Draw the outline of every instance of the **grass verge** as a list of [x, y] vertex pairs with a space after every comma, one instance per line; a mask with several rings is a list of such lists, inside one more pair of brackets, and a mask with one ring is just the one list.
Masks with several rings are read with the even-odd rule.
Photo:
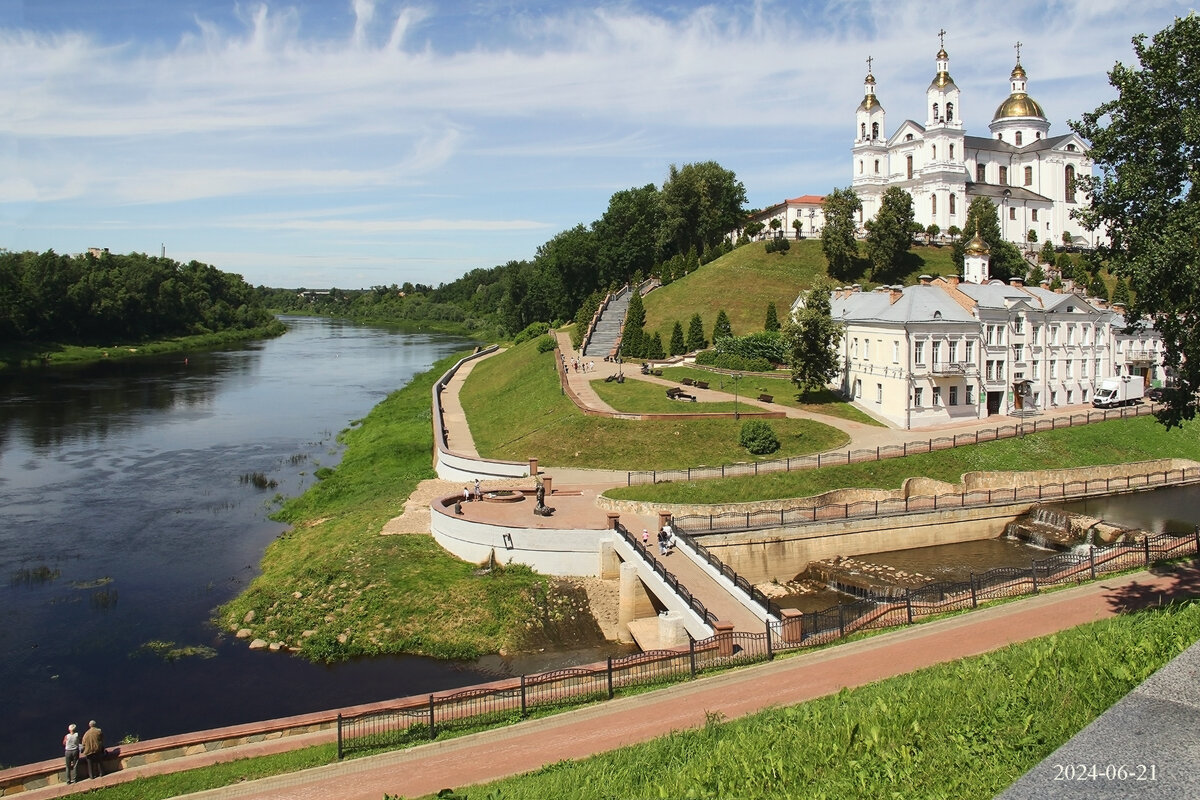
[[774, 709], [728, 722], [712, 713], [703, 729], [685, 731], [576, 762], [558, 762], [529, 774], [470, 789], [469, 796], [499, 800], [534, 798], [662, 797], [772, 799], [787, 795], [814, 798], [883, 797], [932, 798], [992, 798], [1200, 637], [1200, 605], [1192, 602], [1102, 621], [976, 657], [929, 668], [795, 706]]
[[664, 503], [725, 503], [806, 497], [841, 488], [899, 489], [907, 477], [920, 476], [957, 484], [965, 472], [1035, 470], [1095, 466], [1167, 458], [1182, 458], [1200, 461], [1200, 423], [1193, 422], [1169, 431], [1151, 417], [1139, 417], [1058, 429], [1036, 434], [898, 458], [810, 470], [764, 474], [756, 477], [668, 483], [611, 489], [605, 494], [616, 498]]
[[[536, 342], [528, 342], [477, 363], [460, 394], [477, 450], [486, 458], [520, 461], [536, 457], [541, 463], [561, 467], [612, 469], [662, 469], [759, 460], [738, 444], [742, 422], [734, 419], [620, 420], [584, 415], [560, 390], [553, 352], [537, 353]], [[783, 446], [773, 457], [808, 454], [842, 446], [849, 440], [844, 432], [811, 420], [770, 420]], [[685, 404], [667, 400], [661, 389], [656, 391], [677, 410]], [[622, 385], [635, 392], [632, 379]]]

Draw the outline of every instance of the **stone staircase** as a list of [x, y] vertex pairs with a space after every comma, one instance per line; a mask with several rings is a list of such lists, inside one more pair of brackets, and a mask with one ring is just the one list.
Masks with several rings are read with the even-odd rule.
[[582, 356], [593, 357], [605, 358], [613, 353], [619, 339], [631, 296], [627, 286], [613, 298], [601, 312], [590, 337], [584, 345]]

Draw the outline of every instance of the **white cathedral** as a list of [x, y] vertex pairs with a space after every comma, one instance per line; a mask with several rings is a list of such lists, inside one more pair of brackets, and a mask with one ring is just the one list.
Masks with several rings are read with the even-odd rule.
[[967, 135], [964, 127], [960, 91], [949, 73], [949, 57], [943, 45], [936, 56], [936, 72], [926, 92], [925, 124], [906, 119], [890, 136], [885, 125], [885, 111], [876, 93], [876, 83], [869, 58], [864, 97], [857, 110], [852, 186], [862, 202], [859, 226], [875, 216], [885, 189], [899, 185], [912, 196], [916, 221], [926, 228], [935, 223], [943, 234], [952, 226], [963, 229], [970, 201], [979, 195], [989, 197], [996, 206], [1003, 238], [1017, 244], [1040, 243], [1065, 244], [1064, 233], [1073, 246], [1092, 246], [1096, 236], [1071, 217], [1071, 212], [1088, 202], [1083, 190], [1076, 187], [1076, 177], [1092, 174], [1085, 141], [1073, 133], [1049, 137], [1050, 124], [1040, 104], [1027, 94], [1027, 76], [1020, 62], [1020, 46], [1018, 42], [1016, 64], [1010, 75], [1011, 94], [996, 108], [987, 137]]

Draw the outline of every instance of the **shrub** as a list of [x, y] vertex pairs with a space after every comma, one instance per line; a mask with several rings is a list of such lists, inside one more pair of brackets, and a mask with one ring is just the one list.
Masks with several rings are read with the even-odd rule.
[[762, 420], [749, 420], [742, 425], [739, 443], [754, 455], [764, 455], [774, 452], [780, 448], [780, 443], [778, 437], [768, 423]]
[[534, 322], [529, 325], [523, 330], [517, 334], [513, 341], [513, 345], [518, 345], [524, 342], [529, 341], [548, 332], [550, 325], [545, 322]]
[[723, 369], [750, 372], [768, 372], [773, 371], [773, 363], [763, 358], [746, 357], [734, 354], [719, 352], [711, 349], [698, 352], [696, 356], [696, 364], [704, 366], [711, 366]]
[[557, 344], [553, 336], [543, 335], [537, 342], [537, 349], [539, 353], [551, 352], [556, 348]]

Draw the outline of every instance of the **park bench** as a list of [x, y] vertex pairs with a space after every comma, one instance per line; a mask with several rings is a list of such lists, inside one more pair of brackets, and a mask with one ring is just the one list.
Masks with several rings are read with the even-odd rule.
[[773, 403], [773, 395], [763, 393], [758, 396], [758, 400], [767, 403]]
[[687, 386], [692, 386], [694, 382], [693, 379], [685, 377], [679, 380], [681, 384]]
[[701, 389], [708, 389], [710, 384], [706, 381], [700, 381], [698, 380], [694, 382], [694, 387]]
[[680, 387], [673, 387], [666, 390], [666, 394], [669, 399], [678, 400], [685, 400], [695, 402], [696, 400], [695, 396], [684, 392]]

